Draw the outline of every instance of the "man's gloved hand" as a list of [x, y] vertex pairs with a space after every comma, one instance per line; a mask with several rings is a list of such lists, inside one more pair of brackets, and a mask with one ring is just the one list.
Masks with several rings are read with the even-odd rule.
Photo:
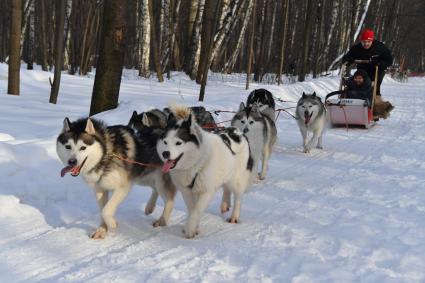
[[373, 56], [369, 59], [369, 63], [375, 66], [375, 65], [379, 65], [380, 61], [379, 63], [379, 56]]

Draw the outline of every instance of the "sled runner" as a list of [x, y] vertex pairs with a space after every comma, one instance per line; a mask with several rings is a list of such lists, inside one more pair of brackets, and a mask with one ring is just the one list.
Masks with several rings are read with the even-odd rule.
[[[375, 101], [377, 80], [378, 66], [375, 70], [375, 79], [373, 85], [373, 92], [372, 101], [370, 102], [365, 99], [361, 99], [345, 98], [347, 91], [347, 87], [346, 83], [350, 76], [349, 70], [346, 64], [343, 64], [341, 70], [341, 74], [340, 89], [326, 95], [325, 104], [329, 113], [330, 122], [332, 126], [343, 125], [349, 126], [354, 125], [363, 126], [367, 129], [374, 125], [373, 106]], [[356, 60], [355, 63], [363, 63], [359, 60]]]

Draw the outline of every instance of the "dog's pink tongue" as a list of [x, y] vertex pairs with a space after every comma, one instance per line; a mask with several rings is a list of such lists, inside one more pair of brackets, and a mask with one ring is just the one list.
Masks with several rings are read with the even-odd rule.
[[310, 117], [309, 113], [305, 113], [305, 124], [307, 125], [309, 123], [310, 119], [311, 115]]
[[165, 173], [169, 172], [170, 170], [174, 165], [174, 161], [172, 160], [168, 160], [163, 164], [162, 168], [162, 172]]
[[73, 166], [68, 166], [64, 167], [61, 171], [61, 177], [63, 177], [69, 172], [73, 169]]

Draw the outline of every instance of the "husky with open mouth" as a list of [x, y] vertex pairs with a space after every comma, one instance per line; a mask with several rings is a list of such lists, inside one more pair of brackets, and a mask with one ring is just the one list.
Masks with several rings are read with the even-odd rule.
[[[176, 189], [172, 183], [169, 175], [161, 172], [160, 167], [161, 161], [155, 150], [157, 139], [152, 140], [137, 137], [131, 128], [120, 125], [107, 127], [100, 121], [89, 118], [83, 118], [71, 123], [68, 118], [64, 118], [62, 131], [57, 139], [57, 153], [61, 161], [66, 165], [61, 172], [62, 177], [68, 173], [74, 176], [81, 175], [88, 184], [94, 190], [101, 213], [102, 220], [100, 225], [91, 237], [95, 239], [103, 239], [107, 233], [116, 230], [117, 224], [114, 215], [119, 205], [129, 193], [133, 183], [150, 186], [154, 188], [163, 198], [165, 203], [163, 212], [160, 218], [154, 222], [154, 226], [166, 225], [172, 211]], [[155, 206], [149, 207], [149, 201], [145, 213], [150, 214]]]
[[259, 107], [255, 103], [250, 106], [246, 106], [242, 101], [239, 108], [239, 109], [231, 121], [231, 125], [241, 130], [247, 138], [250, 145], [251, 152], [254, 162], [254, 174], [256, 174], [258, 165], [261, 159], [261, 170], [257, 177], [261, 180], [265, 180], [268, 169], [268, 161], [271, 155], [275, 143], [277, 139], [277, 129], [274, 121], [267, 115], [260, 111]]
[[[298, 125], [299, 126], [303, 141], [304, 152], [308, 153], [317, 141], [316, 148], [322, 149], [322, 138], [325, 127], [326, 121], [326, 110], [321, 98], [317, 96], [315, 92], [309, 95], [303, 92], [302, 96], [299, 100], [296, 107], [296, 117]], [[307, 135], [309, 131], [313, 133], [312, 139], [308, 140]]]
[[182, 106], [173, 106], [170, 115], [166, 131], [163, 137], [158, 141], [157, 148], [158, 153], [164, 163], [162, 168], [164, 172], [169, 172], [173, 182], [182, 194], [189, 213], [184, 230], [186, 238], [193, 238], [198, 232], [199, 225], [202, 214], [214, 197], [216, 192], [223, 186], [224, 192], [221, 208], [222, 213], [228, 211], [230, 206], [230, 193], [234, 194], [234, 207], [229, 222], [234, 223], [239, 222], [241, 199], [242, 195], [252, 183], [253, 160], [250, 155], [249, 143], [241, 131], [235, 128], [228, 128], [217, 134], [205, 131], [199, 126], [189, 108]]

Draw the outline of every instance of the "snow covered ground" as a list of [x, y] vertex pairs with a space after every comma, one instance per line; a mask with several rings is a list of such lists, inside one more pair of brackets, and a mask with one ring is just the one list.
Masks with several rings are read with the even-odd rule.
[[[145, 216], [143, 212], [150, 193], [149, 189], [136, 186], [118, 210], [119, 231], [100, 241], [91, 240], [88, 236], [98, 224], [99, 214], [93, 193], [81, 179], [68, 176], [60, 178], [61, 165], [55, 153], [55, 142], [65, 116], [74, 119], [88, 114], [94, 77], [63, 76], [57, 105], [48, 104], [50, 72], [21, 70], [21, 96], [7, 96], [7, 65], [0, 65], [0, 282], [295, 282], [425, 282], [425, 78], [414, 78], [403, 84], [386, 79], [382, 87], [384, 96], [396, 105], [390, 119], [381, 121], [370, 130], [337, 128], [327, 130], [324, 139], [324, 150], [314, 150], [309, 154], [302, 153], [301, 138], [297, 125], [289, 115], [282, 113], [277, 123], [279, 138], [271, 159], [268, 179], [253, 187], [243, 198], [241, 224], [227, 224], [219, 211], [219, 194], [201, 220], [201, 234], [193, 240], [184, 239], [181, 231], [186, 215], [185, 206], [179, 194], [169, 227], [153, 228], [150, 224], [160, 213], [163, 204], [160, 200], [153, 215]], [[96, 116], [110, 124], [127, 123], [133, 110], [143, 111], [155, 107], [165, 107], [171, 100], [195, 106], [199, 87], [181, 74], [175, 73], [172, 80], [161, 84], [154, 80], [139, 79], [127, 70], [122, 81], [119, 108]], [[243, 76], [223, 76], [214, 74], [210, 77], [204, 106], [208, 109], [236, 110], [240, 102], [246, 99]], [[296, 101], [302, 92], [315, 90], [321, 96], [337, 88], [338, 78], [332, 77], [284, 86], [251, 84], [251, 88], [265, 87], [284, 100]], [[218, 121], [229, 120], [231, 114], [220, 114]], [[288, 102], [278, 107], [294, 106]]]

